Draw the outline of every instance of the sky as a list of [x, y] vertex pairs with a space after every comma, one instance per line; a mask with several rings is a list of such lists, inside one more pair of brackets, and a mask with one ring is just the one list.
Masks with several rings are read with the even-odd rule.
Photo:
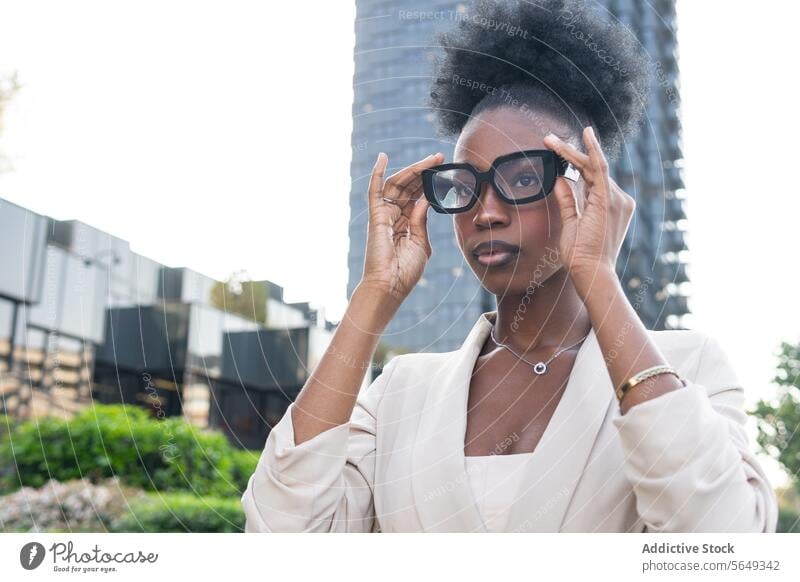
[[[7, 110], [0, 148], [10, 159], [14, 170], [0, 175], [0, 196], [37, 212], [61, 219], [78, 219], [129, 241], [134, 251], [171, 266], [186, 266], [221, 280], [236, 270], [283, 285], [288, 301], [309, 301], [324, 309], [328, 319], [338, 320], [346, 306], [351, 115], [355, 3], [314, 1], [304, 12], [291, 2], [198, 1], [138, 2], [0, 0], [0, 75], [17, 71], [23, 87]], [[745, 0], [678, 1], [678, 29], [691, 291], [691, 327], [717, 336], [732, 360], [752, 402], [773, 393], [774, 355], [781, 341], [800, 341], [798, 230], [800, 195], [790, 171], [800, 128], [794, 81], [798, 3], [763, 0], [756, 10]]]

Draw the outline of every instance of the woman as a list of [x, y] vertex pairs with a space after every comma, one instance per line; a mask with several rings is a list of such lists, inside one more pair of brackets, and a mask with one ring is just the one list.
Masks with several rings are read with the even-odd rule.
[[[435, 77], [431, 100], [444, 131], [457, 136], [453, 167], [436, 153], [384, 179], [388, 158], [380, 153], [370, 180], [368, 239], [363, 276], [327, 351], [293, 404], [269, 435], [257, 469], [242, 497], [249, 531], [614, 531], [618, 532], [775, 531], [777, 514], [773, 491], [747, 444], [742, 388], [728, 359], [715, 338], [691, 330], [649, 331], [642, 325], [614, 273], [617, 257], [635, 207], [634, 201], [610, 179], [607, 166], [639, 123], [647, 88], [647, 64], [624, 28], [581, 12], [580, 3], [554, 0], [543, 4], [482, 2], [441, 40], [446, 50]], [[382, 331], [421, 276], [432, 251], [425, 228], [429, 207], [452, 215], [456, 239], [473, 272], [497, 299], [497, 311], [483, 313], [458, 351], [437, 354], [408, 354], [394, 357], [368, 389], [358, 391]]]

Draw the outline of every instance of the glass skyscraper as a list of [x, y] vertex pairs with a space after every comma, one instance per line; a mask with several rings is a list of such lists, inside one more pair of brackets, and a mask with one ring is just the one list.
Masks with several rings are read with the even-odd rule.
[[[644, 3], [631, 0], [602, 0], [598, 2], [635, 32], [651, 62], [653, 83], [642, 130], [625, 148], [611, 175], [637, 202], [637, 211], [620, 254], [618, 272], [629, 297], [646, 326], [652, 329], [682, 328], [681, 318], [687, 311], [686, 297], [681, 294], [681, 283], [686, 282], [681, 141], [680, 136], [675, 0]], [[362, 275], [367, 226], [367, 183], [378, 151], [385, 151], [389, 157], [388, 174], [439, 150], [451, 161], [454, 144], [443, 142], [436, 134], [433, 114], [426, 105], [434, 59], [439, 53], [435, 39], [436, 30], [452, 27], [470, 4], [448, 0], [357, 0], [350, 208], [349, 296]], [[428, 230], [434, 251], [421, 281], [404, 303], [383, 336], [383, 344], [399, 351], [446, 351], [458, 348], [480, 313], [495, 308], [494, 297], [486, 293], [470, 270], [455, 242], [451, 217], [429, 211]]]

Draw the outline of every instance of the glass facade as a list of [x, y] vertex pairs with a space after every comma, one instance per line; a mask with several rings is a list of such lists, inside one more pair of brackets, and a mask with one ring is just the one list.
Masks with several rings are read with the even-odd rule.
[[[687, 312], [686, 298], [681, 295], [680, 283], [686, 281], [683, 209], [682, 156], [680, 141], [677, 56], [674, 0], [643, 3], [630, 0], [600, 0], [613, 14], [635, 32], [650, 60], [656, 80], [647, 108], [648, 122], [642, 131], [626, 148], [612, 169], [612, 177], [637, 200], [637, 213], [619, 257], [618, 272], [630, 299], [646, 326], [653, 329], [681, 326], [679, 317]], [[451, 160], [453, 145], [436, 136], [433, 116], [426, 106], [433, 61], [439, 52], [434, 42], [435, 31], [453, 26], [469, 3], [449, 0], [408, 1], [386, 0], [357, 0], [354, 88], [348, 268], [348, 296], [361, 278], [366, 241], [367, 211], [366, 188], [378, 151], [389, 154], [389, 174], [438, 150]], [[430, 213], [428, 223], [433, 253], [422, 280], [404, 302], [381, 341], [398, 350], [443, 352], [458, 348], [480, 313], [495, 308], [495, 300], [480, 287], [455, 242], [451, 218]]]
[[268, 281], [258, 282], [267, 288], [267, 326], [237, 314], [218, 309], [210, 300], [217, 281], [190, 269], [167, 267], [131, 251], [127, 242], [79, 221], [57, 221], [0, 200], [0, 243], [5, 244], [0, 274], [0, 412], [24, 418], [52, 414], [68, 417], [93, 402], [135, 404], [150, 409], [154, 416], [181, 415], [194, 424], [222, 429], [236, 446], [261, 448], [272, 425], [279, 420], [327, 346], [333, 331], [306, 303], [284, 303], [282, 287]]

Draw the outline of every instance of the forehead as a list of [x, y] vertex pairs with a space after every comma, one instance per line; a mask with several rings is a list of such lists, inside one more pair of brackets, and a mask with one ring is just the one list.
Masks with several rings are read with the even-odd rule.
[[455, 146], [454, 162], [468, 162], [482, 169], [488, 168], [494, 159], [502, 155], [522, 150], [537, 149], [547, 149], [543, 141], [545, 136], [552, 132], [567, 140], [565, 124], [558, 122], [551, 116], [528, 109], [502, 106], [486, 110], [470, 118], [460, 134]]

